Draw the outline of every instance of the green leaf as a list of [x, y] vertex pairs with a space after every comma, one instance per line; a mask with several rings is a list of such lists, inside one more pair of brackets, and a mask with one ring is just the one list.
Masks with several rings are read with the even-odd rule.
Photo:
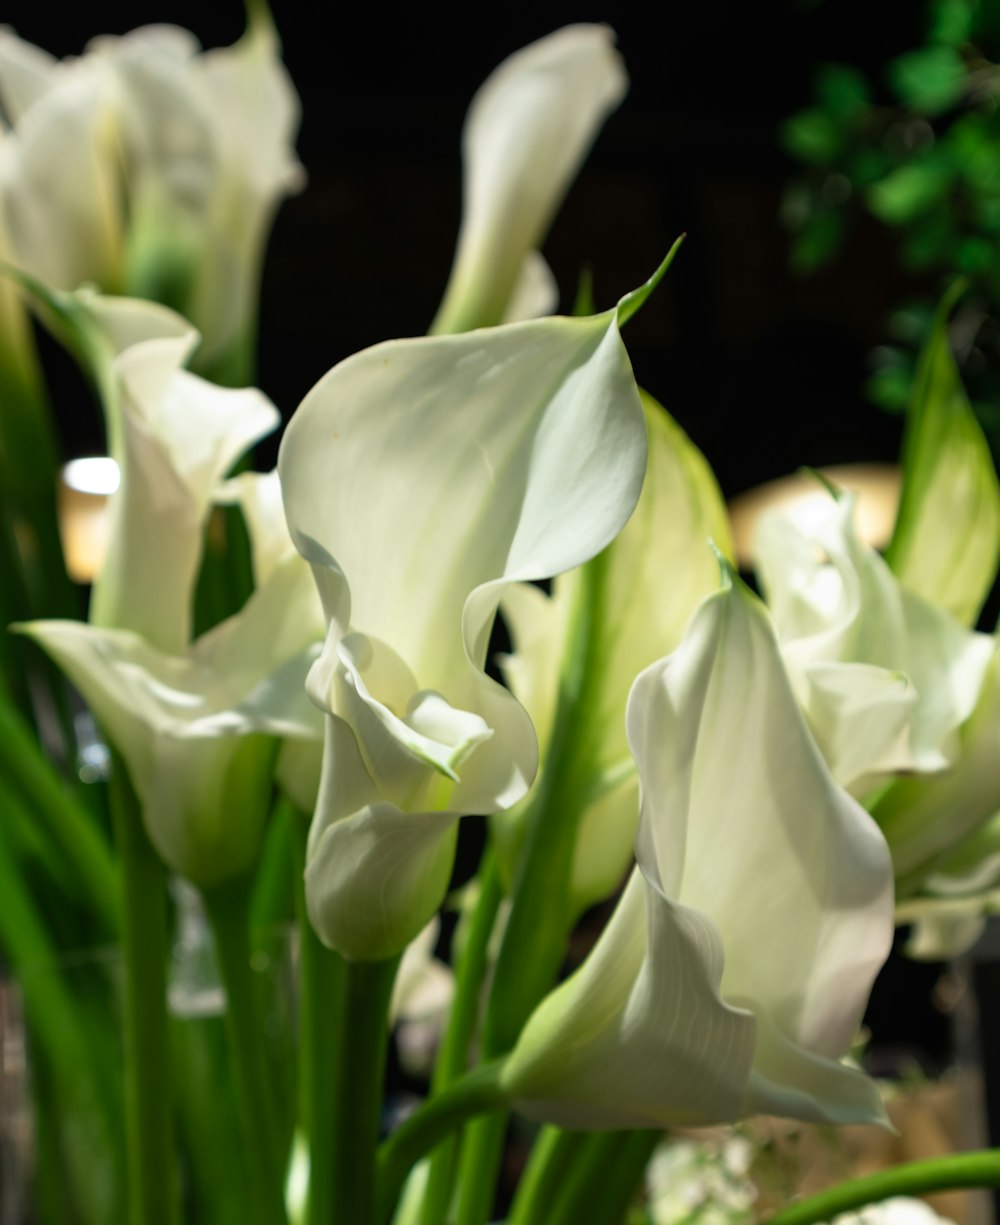
[[929, 35], [932, 40], [953, 46], [958, 46], [972, 39], [972, 28], [975, 12], [978, 6], [975, 0], [934, 0], [931, 9], [929, 24]]
[[922, 163], [901, 165], [869, 189], [867, 200], [869, 208], [879, 219], [888, 224], [903, 224], [913, 219], [926, 210], [938, 204], [949, 188], [949, 179], [941, 167]]
[[864, 75], [853, 66], [840, 64], [826, 64], [819, 67], [816, 80], [816, 93], [824, 108], [831, 115], [844, 119], [855, 118], [870, 105], [870, 91]]
[[923, 48], [907, 53], [891, 62], [888, 68], [889, 85], [900, 101], [920, 113], [931, 116], [939, 114], [957, 102], [964, 92], [966, 81], [965, 65], [961, 56], [954, 48], [944, 45]]
[[827, 165], [835, 159], [843, 147], [843, 134], [839, 125], [829, 114], [817, 107], [797, 113], [787, 120], [781, 128], [780, 136], [782, 145], [790, 155], [808, 164]]
[[948, 343], [947, 317], [954, 299], [953, 292], [942, 302], [935, 325], [921, 357], [910, 405], [903, 455], [903, 488], [894, 534], [886, 558], [904, 585], [968, 624], [973, 623], [995, 579], [1000, 546], [1000, 488], [987, 442], [971, 408]]

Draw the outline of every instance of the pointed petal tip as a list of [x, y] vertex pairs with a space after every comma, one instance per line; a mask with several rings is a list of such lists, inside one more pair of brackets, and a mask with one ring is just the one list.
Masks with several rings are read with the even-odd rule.
[[664, 277], [686, 237], [686, 233], [682, 233], [675, 241], [661, 263], [650, 278], [640, 287], [624, 296], [617, 304], [617, 317], [619, 328], [628, 322], [642, 307]]
[[729, 559], [711, 536], [708, 540], [708, 546], [714, 554], [719, 566], [721, 587], [727, 591], [734, 586], [734, 580], [738, 583], [739, 577]]

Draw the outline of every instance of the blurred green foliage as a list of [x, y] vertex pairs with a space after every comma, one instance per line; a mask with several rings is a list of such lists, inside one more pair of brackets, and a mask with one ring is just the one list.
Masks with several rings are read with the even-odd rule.
[[929, 0], [923, 45], [907, 51], [886, 64], [881, 80], [873, 82], [850, 64], [824, 64], [816, 72], [813, 104], [786, 121], [781, 132], [782, 146], [803, 167], [784, 194], [783, 217], [793, 236], [792, 264], [805, 275], [832, 261], [857, 218], [866, 213], [894, 231], [896, 257], [906, 270], [930, 286], [926, 297], [901, 304], [889, 321], [887, 343], [873, 352], [868, 394], [882, 407], [899, 412], [905, 408], [917, 354], [930, 329], [935, 303], [944, 284], [964, 273], [971, 291], [952, 326], [952, 341], [977, 412], [996, 456], [1000, 451], [1000, 85], [1000, 0]]

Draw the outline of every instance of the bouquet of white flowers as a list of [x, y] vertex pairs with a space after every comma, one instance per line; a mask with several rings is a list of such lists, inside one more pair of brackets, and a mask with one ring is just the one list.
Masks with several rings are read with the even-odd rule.
[[[32, 1048], [37, 1221], [97, 1225], [248, 1221], [258, 1225], [487, 1225], [510, 1113], [542, 1125], [511, 1204], [511, 1225], [621, 1225], [664, 1132], [769, 1114], [826, 1125], [886, 1121], [878, 1084], [847, 1058], [900, 914], [934, 950], [968, 945], [995, 899], [1000, 679], [994, 636], [974, 629], [1000, 552], [1000, 484], [949, 352], [945, 301], [912, 395], [898, 517], [885, 558], [859, 538], [854, 497], [831, 485], [809, 524], [775, 512], [759, 522], [756, 595], [735, 571], [727, 512], [708, 464], [662, 407], [636, 384], [621, 332], [670, 270], [680, 240], [648, 281], [607, 309], [554, 318], [555, 287], [538, 247], [602, 122], [625, 94], [626, 74], [609, 28], [571, 25], [509, 57], [474, 96], [464, 133], [465, 205], [452, 274], [428, 337], [386, 340], [335, 365], [291, 415], [274, 472], [254, 472], [248, 452], [281, 418], [252, 382], [259, 275], [269, 224], [283, 196], [304, 183], [292, 145], [299, 112], [270, 16], [257, 4], [237, 45], [204, 54], [188, 32], [161, 26], [94, 41], [82, 57], [60, 63], [7, 31], [0, 36], [0, 507], [3, 616], [15, 632], [0, 650], [0, 948], [19, 985]], [[56, 522], [56, 444], [28, 312], [72, 351], [98, 393], [113, 470], [105, 550], [81, 621], [63, 568]], [[806, 1225], [867, 1202], [935, 1187], [1000, 1183], [1000, 1156], [989, 1151], [898, 1169], [793, 1205], [775, 1219]], [[392, 1034], [430, 1025], [425, 1096], [390, 1126], [382, 1104]], [[485, 849], [458, 902], [451, 892], [462, 817], [483, 825]], [[94, 970], [104, 988], [76, 990], [62, 955], [89, 943], [121, 949]], [[584, 911], [599, 902], [611, 917], [580, 965], [564, 977], [568, 943]], [[223, 990], [187, 991], [174, 949], [204, 949]], [[268, 938], [291, 926], [290, 986], [260, 973]], [[86, 787], [76, 777], [86, 714], [97, 726]], [[512, 649], [490, 668], [497, 615], [508, 627]], [[450, 940], [437, 941], [440, 912], [462, 911]], [[274, 1041], [275, 995], [288, 1007], [281, 1041]]]

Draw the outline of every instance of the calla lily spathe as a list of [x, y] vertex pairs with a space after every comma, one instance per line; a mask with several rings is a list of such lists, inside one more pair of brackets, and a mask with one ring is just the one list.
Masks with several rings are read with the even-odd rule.
[[89, 281], [110, 292], [126, 292], [178, 306], [203, 334], [200, 362], [211, 367], [244, 339], [255, 307], [259, 265], [272, 215], [282, 197], [301, 185], [303, 175], [291, 145], [298, 122], [298, 101], [279, 60], [276, 32], [262, 11], [256, 11], [245, 36], [233, 47], [202, 53], [192, 35], [174, 26], [150, 26], [121, 37], [96, 38], [82, 57], [60, 62], [9, 32], [0, 34], [0, 105], [9, 130], [0, 144], [0, 209], [13, 262], [49, 286], [71, 290]]
[[871, 818], [831, 777], [799, 710], [766, 609], [737, 584], [704, 600], [677, 651], [640, 674], [629, 698], [627, 727], [643, 790], [636, 868], [605, 931], [583, 966], [540, 1005], [529, 1020], [501, 1078], [525, 1114], [564, 1126], [597, 1129], [712, 1124], [760, 1112], [834, 1123], [876, 1121], [884, 1117], [876, 1086], [841, 1061], [855, 1035], [873, 979], [889, 950], [893, 931], [892, 867], [885, 841]]
[[457, 332], [550, 312], [555, 306], [554, 282], [536, 248], [540, 245], [558, 207], [605, 118], [623, 100], [628, 79], [608, 26], [573, 24], [514, 53], [492, 73], [471, 102], [463, 134], [464, 182], [463, 214], [454, 264], [444, 298], [431, 330], [436, 333]]
[[313, 568], [329, 624], [324, 649], [310, 676], [310, 694], [327, 716], [323, 779], [307, 851], [306, 889], [311, 921], [323, 940], [351, 958], [378, 959], [399, 953], [432, 916], [447, 890], [459, 814], [492, 812], [517, 801], [535, 776], [538, 749], [529, 718], [511, 694], [483, 671], [495, 609], [508, 584], [552, 575], [592, 557], [618, 533], [636, 504], [647, 458], [642, 408], [619, 333], [616, 310], [588, 319], [549, 319], [457, 336], [388, 342], [335, 366], [302, 403], [286, 431], [278, 461], [287, 520], [295, 545]]
[[947, 766], [958, 752], [958, 729], [974, 709], [993, 650], [991, 637], [969, 631], [948, 614], [902, 586], [876, 551], [860, 543], [854, 527], [854, 497], [831, 497], [825, 512], [806, 528], [778, 510], [761, 518], [757, 539], [757, 563], [788, 666], [811, 725], [835, 777], [859, 795], [892, 773], [904, 770], [931, 772]]
[[219, 389], [179, 368], [198, 340], [187, 324], [165, 308], [127, 299], [108, 299], [83, 291], [50, 299], [86, 355], [103, 396], [112, 448], [121, 465], [122, 481], [112, 500], [110, 554], [93, 593], [92, 624], [42, 620], [23, 627], [55, 660], [77, 686], [126, 763], [152, 841], [171, 868], [204, 887], [238, 874], [253, 864], [267, 807], [274, 746], [267, 737], [314, 735], [313, 722], [302, 689], [318, 627], [300, 614], [314, 602], [311, 575], [295, 553], [279, 558], [241, 612], [190, 644], [190, 607], [205, 525], [219, 481], [247, 446], [278, 424], [277, 411], [257, 392]]

